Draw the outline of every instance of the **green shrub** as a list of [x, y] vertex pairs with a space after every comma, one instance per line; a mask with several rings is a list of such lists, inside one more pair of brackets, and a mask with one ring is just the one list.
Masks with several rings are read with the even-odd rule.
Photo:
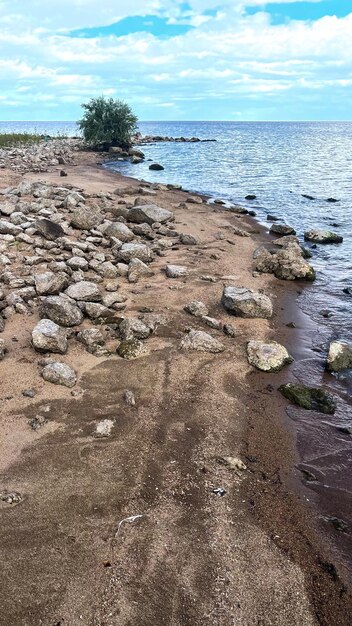
[[129, 105], [122, 101], [103, 97], [93, 98], [87, 103], [81, 106], [85, 111], [82, 119], [78, 122], [79, 126], [83, 133], [84, 140], [95, 147], [100, 146], [107, 149], [111, 146], [119, 146], [123, 148], [130, 148], [132, 135], [137, 129], [137, 118], [132, 111]]
[[25, 133], [0, 133], [0, 148], [18, 147], [23, 145], [35, 143], [39, 143], [42, 139], [40, 135], [35, 134]]

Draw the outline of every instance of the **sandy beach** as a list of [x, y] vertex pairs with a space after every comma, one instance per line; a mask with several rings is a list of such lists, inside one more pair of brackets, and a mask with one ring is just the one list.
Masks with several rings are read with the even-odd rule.
[[[67, 353], [58, 358], [77, 372], [77, 384], [73, 389], [48, 383], [40, 375], [39, 363], [44, 357], [31, 347], [31, 332], [41, 317], [37, 306], [27, 314], [10, 316], [1, 335], [8, 351], [0, 366], [1, 394], [0, 443], [0, 491], [21, 493], [20, 503], [0, 502], [0, 544], [2, 568], [0, 574], [0, 624], [4, 626], [189, 626], [346, 626], [351, 623], [352, 605], [347, 571], [340, 567], [316, 522], [313, 507], [297, 473], [294, 430], [285, 412], [287, 402], [276, 389], [288, 380], [289, 365], [277, 373], [261, 373], [247, 362], [246, 345], [249, 340], [277, 340], [295, 354], [300, 318], [294, 300], [303, 283], [279, 281], [273, 275], [253, 273], [253, 253], [268, 238], [251, 217], [228, 212], [222, 206], [187, 200], [195, 194], [153, 185], [152, 203], [174, 213], [173, 230], [194, 237], [195, 245], [182, 244], [169, 230], [157, 237], [165, 242], [149, 267], [153, 273], [133, 283], [119, 275], [117, 292], [125, 294], [125, 308], [115, 312], [122, 320], [155, 313], [166, 318], [145, 342], [146, 352], [130, 361], [115, 353], [120, 341], [109, 329], [110, 355], [97, 356], [88, 352], [72, 332]], [[105, 170], [98, 163], [102, 157], [93, 153], [76, 152], [73, 164], [65, 165], [66, 178], [59, 177], [62, 166], [53, 166], [48, 172], [20, 174], [5, 168], [0, 170], [0, 188], [15, 186], [22, 181], [74, 187], [89, 195], [112, 194], [111, 204], [132, 206], [137, 198], [145, 199], [140, 182]], [[248, 319], [231, 316], [220, 303], [225, 285], [235, 285], [262, 292], [274, 302], [272, 319]], [[182, 349], [181, 345], [190, 330], [209, 332], [225, 349], [216, 353]], [[210, 318], [219, 322], [217, 328], [186, 312], [183, 307], [195, 300], [205, 304]], [[186, 267], [187, 274], [173, 280], [165, 275], [166, 264]], [[108, 436], [97, 437], [96, 426], [105, 419], [113, 423]], [[29, 424], [39, 416], [44, 418], [38, 431]], [[126, 390], [133, 393], [135, 405], [126, 402]], [[232, 337], [222, 331], [226, 324], [233, 325]], [[92, 320], [84, 319], [82, 328], [93, 328]], [[238, 459], [232, 468], [226, 458]], [[34, 389], [33, 398], [22, 393]], [[239, 228], [250, 236], [238, 236]], [[98, 286], [106, 287], [106, 277]]]

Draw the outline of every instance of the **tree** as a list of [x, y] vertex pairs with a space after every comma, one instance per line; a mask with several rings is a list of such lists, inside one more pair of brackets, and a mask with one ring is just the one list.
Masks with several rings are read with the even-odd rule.
[[78, 123], [80, 128], [83, 132], [83, 136], [86, 142], [95, 146], [102, 146], [105, 148], [112, 146], [119, 146], [126, 149], [131, 146], [132, 135], [136, 132], [138, 119], [134, 114], [130, 106], [125, 102], [111, 98], [107, 99], [103, 96], [96, 98], [92, 98], [89, 102], [82, 105], [82, 107], [85, 111], [83, 117]]

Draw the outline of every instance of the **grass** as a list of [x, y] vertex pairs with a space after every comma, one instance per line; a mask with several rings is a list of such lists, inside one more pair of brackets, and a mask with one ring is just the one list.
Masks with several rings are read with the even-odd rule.
[[38, 134], [22, 133], [0, 133], [0, 148], [5, 148], [14, 147], [22, 145], [26, 145], [40, 142], [44, 138]]

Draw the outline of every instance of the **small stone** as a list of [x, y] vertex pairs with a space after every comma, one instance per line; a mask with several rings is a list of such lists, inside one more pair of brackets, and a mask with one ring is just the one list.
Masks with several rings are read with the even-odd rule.
[[141, 277], [150, 277], [154, 275], [154, 272], [141, 260], [137, 258], [133, 258], [130, 262], [128, 268], [128, 281], [131, 283], [137, 283]]
[[63, 363], [59, 362], [52, 362], [45, 366], [42, 371], [41, 374], [45, 381], [55, 384], [62, 385], [71, 388], [76, 384], [77, 379], [75, 371], [69, 366]]
[[32, 331], [32, 344], [35, 350], [42, 352], [50, 352], [64, 354], [67, 352], [67, 336], [66, 331], [50, 319], [42, 319]]
[[193, 300], [195, 301], [192, 301], [184, 307], [184, 310], [194, 316], [198, 317], [207, 316], [208, 314], [208, 309], [205, 304], [200, 301], [199, 301]]
[[129, 390], [126, 390], [124, 393], [124, 399], [127, 405], [132, 407], [136, 405], [136, 401], [135, 396], [133, 392]]
[[221, 330], [222, 326], [222, 323], [218, 320], [216, 318], [212, 318], [208, 316], [204, 315], [201, 318], [202, 322], [203, 322], [208, 326], [216, 330]]
[[114, 426], [114, 422], [110, 419], [106, 419], [101, 421], [96, 425], [95, 433], [94, 433], [96, 437], [101, 438], [107, 437], [111, 436], [111, 433]]
[[133, 339], [123, 340], [120, 344], [117, 349], [117, 354], [123, 358], [127, 360], [131, 360], [137, 358], [146, 354], [147, 350], [146, 346], [140, 341], [134, 338]]
[[16, 492], [0, 492], [0, 501], [4, 502], [4, 503], [12, 505], [14, 504], [18, 504], [22, 501], [22, 497], [20, 493]]
[[272, 301], [266, 296], [258, 292], [255, 292], [247, 288], [229, 287], [224, 288], [221, 302], [226, 310], [235, 315], [246, 318], [271, 318], [273, 311]]
[[22, 395], [25, 397], [34, 398], [36, 394], [36, 392], [35, 391], [31, 389], [27, 389], [22, 391]]
[[165, 270], [166, 272], [166, 276], [169, 278], [179, 278], [184, 277], [188, 275], [188, 270], [186, 267], [177, 265], [167, 265]]
[[119, 332], [122, 339], [127, 340], [131, 339], [135, 337], [138, 339], [145, 339], [149, 337], [151, 330], [145, 323], [137, 318], [130, 318], [122, 321], [119, 327]]
[[105, 344], [105, 334], [101, 330], [94, 328], [90, 328], [88, 329], [84, 329], [78, 333], [77, 338], [80, 342], [84, 344], [88, 352], [95, 354], [97, 351], [97, 349]]
[[247, 345], [247, 354], [248, 362], [259, 370], [267, 372], [276, 372], [282, 369], [285, 364], [293, 363], [293, 359], [284, 346], [274, 341], [269, 342], [257, 341], [249, 341]]
[[237, 457], [229, 456], [223, 456], [225, 457], [220, 457], [218, 458], [218, 462], [224, 465], [229, 469], [234, 471], [241, 470], [246, 470], [247, 468], [243, 461]]
[[223, 326], [223, 330], [224, 334], [228, 336], [233, 338], [236, 337], [237, 333], [237, 331], [235, 327], [231, 324], [226, 324]]
[[188, 234], [181, 233], [179, 237], [180, 242], [185, 245], [195, 245], [199, 244], [199, 242], [198, 238], [192, 235]]
[[204, 331], [191, 330], [181, 342], [181, 348], [189, 350], [194, 350], [203, 352], [216, 353], [220, 353], [224, 351], [225, 347], [216, 339], [207, 333], [203, 332]]
[[4, 359], [5, 357], [6, 351], [6, 347], [4, 339], [0, 339], [0, 361]]
[[66, 289], [65, 294], [74, 300], [81, 301], [87, 301], [94, 302], [101, 301], [102, 297], [97, 284], [87, 281], [81, 281], [77, 283], [72, 285], [71, 285]]

